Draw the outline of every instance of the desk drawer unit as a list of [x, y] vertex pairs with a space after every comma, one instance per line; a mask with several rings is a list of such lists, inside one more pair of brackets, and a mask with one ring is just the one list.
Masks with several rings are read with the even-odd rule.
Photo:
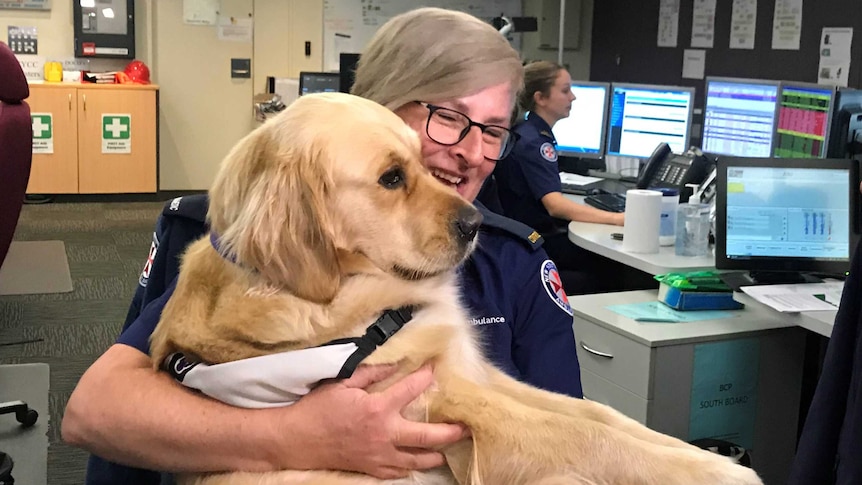
[[574, 323], [574, 330], [581, 369], [590, 371], [608, 381], [629, 391], [635, 395], [645, 399], [652, 399], [650, 385], [653, 365], [651, 348], [602, 327], [588, 320], [576, 317]]
[[581, 376], [585, 399], [601, 403], [612, 407], [629, 417], [644, 425], [648, 424], [649, 401], [626, 390], [587, 370], [581, 370]]

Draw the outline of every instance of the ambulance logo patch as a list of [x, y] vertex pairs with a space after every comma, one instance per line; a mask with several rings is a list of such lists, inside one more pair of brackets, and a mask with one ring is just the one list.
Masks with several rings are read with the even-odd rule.
[[147, 286], [149, 278], [156, 254], [158, 249], [159, 243], [155, 231], [153, 234], [153, 238], [150, 249], [148, 255], [147, 261], [146, 261], [141, 274], [139, 278], [139, 282], [140, 286], [145, 287]]
[[556, 150], [553, 144], [549, 142], [546, 142], [541, 145], [540, 149], [540, 153], [542, 157], [546, 160], [550, 162], [557, 162], [558, 158]]
[[573, 315], [573, 311], [570, 305], [564, 289], [557, 269], [554, 262], [550, 260], [545, 260], [542, 265], [540, 271], [540, 277], [543, 285], [550, 298], [564, 311], [570, 315]]

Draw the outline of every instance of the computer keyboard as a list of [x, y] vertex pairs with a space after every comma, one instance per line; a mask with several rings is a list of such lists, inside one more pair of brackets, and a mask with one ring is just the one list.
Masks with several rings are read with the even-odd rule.
[[612, 212], [625, 212], [626, 196], [615, 193], [603, 193], [599, 194], [589, 195], [584, 198], [584, 202], [587, 204], [600, 209]]

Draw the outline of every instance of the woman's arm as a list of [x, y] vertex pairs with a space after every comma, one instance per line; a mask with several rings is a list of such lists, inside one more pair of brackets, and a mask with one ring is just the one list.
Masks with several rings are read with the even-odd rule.
[[571, 221], [598, 223], [609, 224], [621, 226], [624, 224], [624, 213], [617, 213], [604, 211], [593, 207], [575, 202], [567, 198], [561, 192], [552, 192], [545, 195], [541, 200], [544, 206], [550, 215], [554, 217]]
[[116, 343], [86, 371], [69, 400], [62, 424], [63, 440], [112, 461], [142, 468], [166, 471], [198, 471], [300, 469], [336, 469], [357, 471], [383, 478], [403, 477], [408, 470], [435, 467], [445, 462], [442, 455], [429, 449], [455, 442], [464, 436], [464, 429], [458, 425], [414, 423], [401, 418], [400, 409], [424, 391], [432, 381], [431, 370], [423, 369], [404, 378], [382, 393], [369, 395], [362, 388], [391, 374], [392, 370], [385, 368], [360, 368], [350, 380], [321, 386], [291, 407], [251, 410], [232, 407], [184, 389], [165, 374], [153, 370], [149, 357], [136, 349]]

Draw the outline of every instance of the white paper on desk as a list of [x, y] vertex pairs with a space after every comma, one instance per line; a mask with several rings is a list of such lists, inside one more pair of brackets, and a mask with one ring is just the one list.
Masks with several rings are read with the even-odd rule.
[[584, 186], [593, 183], [601, 181], [603, 179], [596, 177], [584, 176], [576, 174], [565, 172], [560, 172], [561, 183]]
[[781, 312], [828, 311], [836, 311], [844, 283], [841, 281], [830, 280], [822, 283], [754, 286], [742, 286], [742, 291], [756, 300]]

